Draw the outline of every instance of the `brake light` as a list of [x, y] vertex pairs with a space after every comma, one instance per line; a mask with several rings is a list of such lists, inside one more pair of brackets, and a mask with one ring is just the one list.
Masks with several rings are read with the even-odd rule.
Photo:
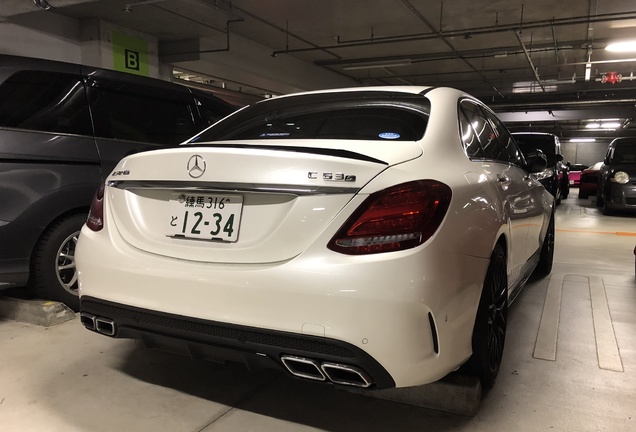
[[443, 183], [432, 180], [420, 180], [398, 185], [370, 195], [329, 242], [328, 248], [334, 251], [352, 255], [378, 253], [408, 249], [422, 244], [433, 235], [441, 223], [448, 209], [452, 194], [450, 187]]
[[86, 223], [87, 227], [94, 231], [100, 231], [103, 227], [104, 223], [103, 218], [103, 202], [105, 186], [103, 181], [99, 186], [93, 198], [91, 205], [89, 214]]

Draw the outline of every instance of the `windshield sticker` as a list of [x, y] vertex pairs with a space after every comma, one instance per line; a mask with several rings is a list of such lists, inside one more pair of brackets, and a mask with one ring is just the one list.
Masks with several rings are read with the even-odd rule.
[[386, 139], [396, 139], [400, 138], [400, 134], [392, 132], [384, 132], [377, 135], [381, 138]]

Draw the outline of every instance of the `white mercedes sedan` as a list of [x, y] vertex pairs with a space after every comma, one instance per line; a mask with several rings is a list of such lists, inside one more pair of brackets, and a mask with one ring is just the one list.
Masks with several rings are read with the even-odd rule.
[[433, 382], [456, 370], [477, 376], [486, 388], [494, 383], [504, 352], [508, 307], [533, 271], [543, 275], [551, 272], [554, 242], [554, 198], [531, 175], [547, 166], [540, 150], [524, 157], [506, 128], [485, 105], [465, 93], [449, 88], [419, 87], [371, 87], [299, 93], [261, 101], [232, 114], [177, 148], [135, 154], [122, 159], [97, 193], [76, 249], [82, 324], [90, 330], [112, 337], [137, 339], [147, 346], [179, 352], [198, 358], [242, 362], [251, 367], [277, 367], [301, 379], [362, 388], [408, 387]]

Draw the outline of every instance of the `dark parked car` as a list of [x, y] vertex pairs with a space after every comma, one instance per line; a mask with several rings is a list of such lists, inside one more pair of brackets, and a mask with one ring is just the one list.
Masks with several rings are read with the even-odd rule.
[[610, 214], [618, 210], [623, 211], [631, 211], [636, 212], [636, 138], [617, 138], [609, 144], [603, 166], [600, 171], [599, 178], [599, 192], [597, 196], [597, 205], [602, 206], [604, 214]]
[[233, 107], [210, 94], [164, 81], [81, 65], [0, 54], [0, 288], [27, 286], [40, 298], [63, 301], [72, 308], [78, 308], [77, 285], [74, 252], [80, 229], [85, 222], [93, 195], [103, 177], [108, 176], [118, 161], [126, 155], [142, 151], [176, 145], [233, 111]]
[[569, 192], [569, 185], [568, 168], [563, 162], [564, 159], [561, 153], [560, 142], [557, 136], [547, 133], [523, 132], [518, 132], [512, 134], [520, 149], [526, 156], [537, 149], [542, 151], [545, 155], [547, 159], [547, 166], [545, 170], [539, 173], [533, 174], [555, 198], [558, 205], [562, 199], [567, 199]]
[[596, 163], [588, 168], [583, 170], [580, 176], [578, 198], [581, 199], [586, 199], [590, 196], [595, 196], [598, 192], [598, 181], [600, 170], [603, 165], [603, 161]]

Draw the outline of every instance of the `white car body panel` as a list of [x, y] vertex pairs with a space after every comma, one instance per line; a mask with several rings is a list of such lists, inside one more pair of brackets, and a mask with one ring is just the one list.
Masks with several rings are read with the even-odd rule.
[[[76, 251], [80, 296], [176, 316], [346, 342], [371, 356], [387, 371], [397, 388], [433, 382], [456, 369], [471, 356], [471, 337], [478, 305], [492, 250], [500, 239], [506, 239], [509, 286], [523, 283], [529, 261], [539, 253], [553, 205], [548, 193], [520, 167], [493, 161], [470, 161], [464, 153], [457, 120], [458, 98], [469, 97], [451, 89], [434, 89], [425, 96], [431, 100], [431, 114], [424, 138], [418, 142], [401, 142], [392, 147], [378, 140], [371, 143], [342, 140], [279, 140], [228, 142], [187, 146], [131, 156], [123, 160], [108, 178], [104, 199], [104, 227], [98, 232], [84, 226]], [[355, 210], [372, 194], [398, 184], [429, 178], [445, 184], [453, 191], [450, 206], [435, 233], [420, 246], [400, 251], [362, 255], [345, 255], [325, 247]], [[170, 196], [176, 191], [199, 189], [211, 192], [240, 194], [244, 197], [239, 239], [236, 243], [205, 241], [165, 236]], [[368, 159], [284, 150], [285, 146], [343, 150], [363, 155]], [[207, 162], [207, 170], [198, 180], [189, 177], [187, 167], [192, 155], [199, 155]], [[311, 172], [355, 175], [355, 182], [335, 181], [307, 176]], [[383, 91], [418, 93], [426, 88], [392, 87]], [[453, 161], [451, 167], [439, 161]]]

